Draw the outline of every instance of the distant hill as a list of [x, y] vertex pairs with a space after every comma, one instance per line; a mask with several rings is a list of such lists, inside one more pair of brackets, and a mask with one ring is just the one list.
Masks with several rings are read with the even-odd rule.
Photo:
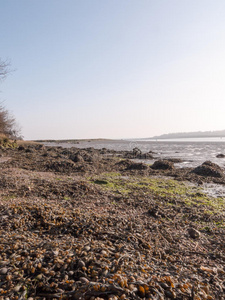
[[225, 137], [225, 130], [221, 130], [219, 131], [207, 131], [201, 132], [203, 131], [193, 132], [185, 132], [173, 133], [165, 134], [157, 136], [152, 137], [152, 139], [169, 139], [186, 138], [201, 138], [218, 137]]

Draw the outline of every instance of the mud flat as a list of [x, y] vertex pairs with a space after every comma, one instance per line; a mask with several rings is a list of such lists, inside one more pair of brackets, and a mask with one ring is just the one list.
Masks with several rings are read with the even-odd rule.
[[225, 251], [224, 198], [207, 195], [202, 188], [207, 184], [216, 184], [221, 186], [225, 184], [224, 170], [209, 162], [196, 168], [176, 168], [172, 161], [159, 161], [152, 166], [132, 160], [141, 153], [130, 151], [116, 151], [104, 149], [86, 149], [51, 147], [36, 144], [18, 146], [13, 149], [1, 148], [0, 183], [0, 299], [123, 299], [224, 299], [225, 289]]

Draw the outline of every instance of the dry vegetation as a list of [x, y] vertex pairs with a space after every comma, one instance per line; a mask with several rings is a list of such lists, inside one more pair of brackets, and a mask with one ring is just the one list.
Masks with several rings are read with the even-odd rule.
[[17, 148], [6, 149], [2, 146], [0, 170], [0, 300], [37, 299], [122, 299], [175, 299], [179, 300], [224, 299], [225, 279], [224, 198], [210, 198], [197, 186], [181, 180], [185, 178], [193, 182], [214, 180], [213, 177], [197, 175], [189, 169], [180, 171], [173, 168], [156, 170], [144, 164], [136, 163], [126, 159], [131, 153], [117, 153], [112, 151], [91, 149], [85, 150], [44, 147], [40, 145], [21, 145]]
[[17, 138], [19, 134], [19, 130], [18, 130], [15, 118], [1, 105], [0, 106], [0, 139], [4, 139], [6, 137], [13, 139]]
[[[1, 144], [2, 142], [5, 138], [17, 139], [16, 138], [20, 137], [20, 130], [13, 115], [2, 105], [4, 104], [0, 104], [0, 140]], [[0, 81], [1, 81], [6, 78], [6, 77], [10, 71], [9, 67], [10, 63], [6, 61], [2, 61], [0, 58]]]

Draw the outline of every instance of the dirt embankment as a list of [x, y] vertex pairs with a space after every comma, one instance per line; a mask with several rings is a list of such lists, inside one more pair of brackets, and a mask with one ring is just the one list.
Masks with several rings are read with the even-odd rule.
[[224, 199], [215, 199], [205, 195], [199, 187], [188, 185], [186, 180], [196, 183], [209, 182], [225, 183], [223, 170], [208, 162], [196, 169], [176, 169], [171, 161], [160, 161], [151, 166], [129, 160], [132, 156], [133, 152], [86, 149], [45, 147], [41, 145], [21, 145], [16, 149], [1, 149], [0, 182], [0, 299], [135, 299], [224, 299], [225, 288], [224, 221]]

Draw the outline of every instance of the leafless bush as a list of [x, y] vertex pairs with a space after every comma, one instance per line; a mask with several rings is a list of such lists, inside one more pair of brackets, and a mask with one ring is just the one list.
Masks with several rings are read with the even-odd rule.
[[[15, 139], [16, 138], [20, 138], [20, 130], [13, 115], [11, 115], [7, 109], [0, 103], [0, 136], [4, 136]], [[10, 64], [8, 61], [4, 61], [0, 59], [0, 81], [4, 79], [10, 71], [11, 70], [9, 68]]]
[[11, 115], [8, 110], [5, 109], [3, 105], [0, 105], [0, 134], [14, 139], [19, 137], [20, 133], [20, 130], [18, 126], [14, 117], [14, 116]]

